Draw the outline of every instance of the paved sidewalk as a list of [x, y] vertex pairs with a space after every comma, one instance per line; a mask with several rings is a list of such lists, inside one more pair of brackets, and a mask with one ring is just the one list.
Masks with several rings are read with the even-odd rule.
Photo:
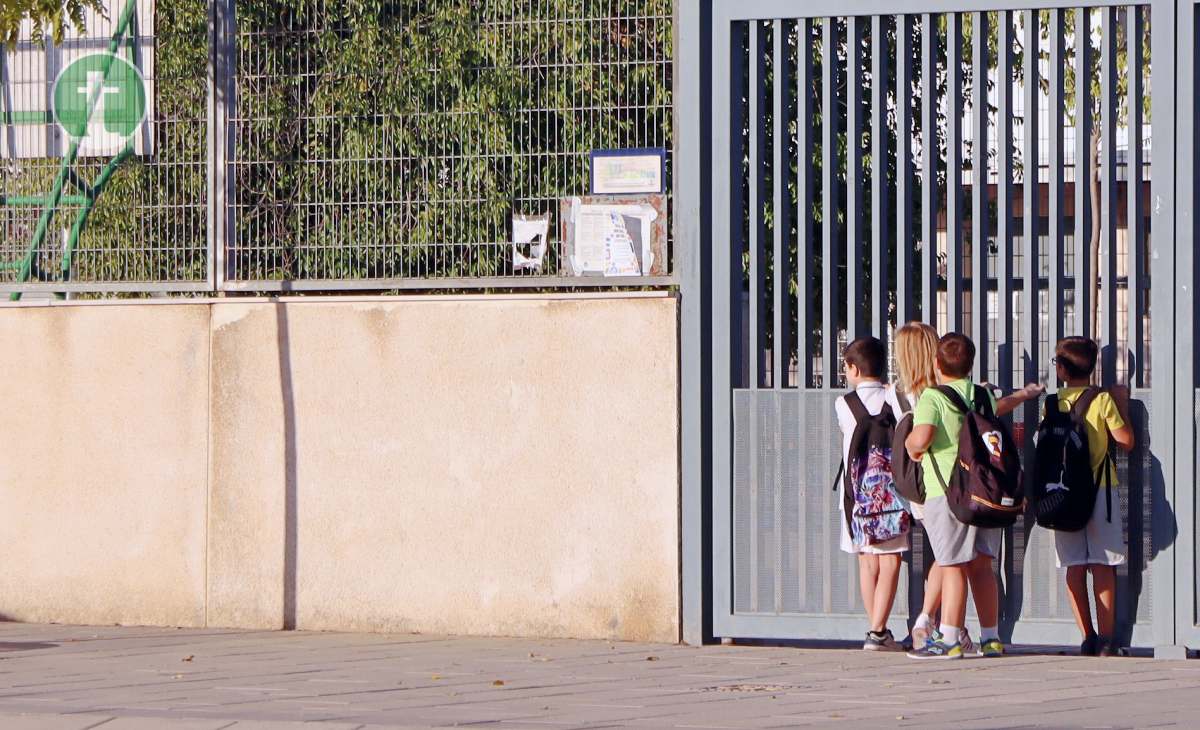
[[777, 728], [788, 727], [1055, 728], [1196, 727], [1200, 713], [1200, 662], [1158, 662], [1148, 659], [1089, 659], [1045, 654], [931, 663], [853, 650], [716, 646], [704, 648], [595, 642], [368, 635], [74, 627], [0, 624], [0, 728], [7, 730], [259, 729], [281, 730], [306, 724], [319, 730], [384, 727], [486, 726], [496, 728]]

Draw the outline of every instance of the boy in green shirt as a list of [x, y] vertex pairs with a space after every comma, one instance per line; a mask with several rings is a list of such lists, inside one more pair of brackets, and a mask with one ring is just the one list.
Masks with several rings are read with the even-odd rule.
[[[927, 455], [936, 462], [937, 470], [927, 467], [922, 470], [926, 493], [924, 525], [936, 560], [943, 568], [940, 637], [923, 647], [914, 647], [909, 657], [923, 659], [956, 659], [965, 655], [959, 639], [964, 633], [967, 587], [971, 586], [981, 626], [980, 654], [987, 657], [1001, 656], [1004, 650], [998, 632], [998, 591], [991, 560], [998, 556], [1002, 531], [998, 528], [986, 529], [961, 523], [950, 510], [940, 476], [948, 481], [956, 465], [959, 437], [966, 415], [956, 409], [949, 399], [935, 388], [928, 388], [922, 394], [914, 413], [914, 427], [905, 445], [913, 461], [919, 461]], [[939, 341], [935, 364], [940, 384], [953, 388], [969, 406], [974, 407], [975, 387], [969, 377], [975, 358], [975, 346], [967, 336], [950, 332]], [[1041, 394], [1040, 386], [1028, 386], [1023, 390], [998, 402], [988, 391], [993, 411], [998, 415], [1010, 413], [1020, 404]]]

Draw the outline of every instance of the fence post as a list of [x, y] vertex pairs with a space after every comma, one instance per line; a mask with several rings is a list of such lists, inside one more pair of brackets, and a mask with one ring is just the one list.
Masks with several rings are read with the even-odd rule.
[[711, 449], [707, 394], [711, 388], [709, 369], [711, 350], [706, 340], [711, 321], [709, 301], [711, 284], [709, 212], [710, 175], [702, 144], [711, 136], [711, 109], [707, 90], [711, 87], [710, 54], [711, 33], [709, 4], [695, 0], [681, 0], [675, 5], [674, 146], [675, 257], [680, 284], [680, 327], [679, 331], [681, 462], [681, 630], [683, 642], [696, 646], [711, 640], [711, 478], [707, 460]]
[[232, 135], [229, 123], [234, 101], [233, 87], [234, 59], [235, 0], [215, 0], [209, 4], [209, 59], [208, 68], [207, 189], [208, 285], [214, 291], [224, 290], [228, 268], [227, 255], [233, 240], [234, 211], [231, 204], [229, 166], [231, 158]]

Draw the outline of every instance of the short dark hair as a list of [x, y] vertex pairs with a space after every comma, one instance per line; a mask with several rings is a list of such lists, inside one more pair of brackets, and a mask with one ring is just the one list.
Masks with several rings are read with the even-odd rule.
[[1095, 369], [1099, 349], [1097, 344], [1091, 339], [1079, 336], [1071, 336], [1058, 340], [1055, 353], [1057, 364], [1061, 366], [1068, 377], [1073, 379], [1090, 377]]
[[940, 338], [936, 356], [937, 365], [946, 377], [961, 378], [968, 376], [974, 364], [976, 353], [975, 345], [968, 337], [959, 333], [949, 333]]
[[881, 340], [872, 336], [856, 338], [846, 347], [843, 358], [847, 365], [855, 365], [864, 377], [882, 377], [885, 373], [887, 364], [885, 347]]

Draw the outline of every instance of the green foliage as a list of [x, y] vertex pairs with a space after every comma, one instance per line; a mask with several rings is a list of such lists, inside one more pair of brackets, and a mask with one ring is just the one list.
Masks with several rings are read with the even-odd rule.
[[34, 40], [41, 42], [48, 31], [54, 42], [60, 42], [68, 26], [81, 28], [83, 24], [84, 14], [87, 9], [102, 11], [103, 7], [101, 0], [1, 0], [0, 5], [0, 31], [6, 44], [11, 47], [18, 39], [22, 20], [32, 20]]

